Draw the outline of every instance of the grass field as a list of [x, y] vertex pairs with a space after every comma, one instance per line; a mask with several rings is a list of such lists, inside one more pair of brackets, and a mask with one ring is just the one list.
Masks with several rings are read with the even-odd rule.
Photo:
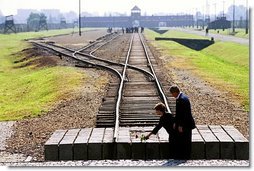
[[[236, 33], [233, 35], [232, 34], [232, 28], [228, 29], [226, 29], [223, 31], [222, 29], [212, 30], [214, 29], [209, 30], [209, 33], [213, 33], [227, 35], [230, 35], [238, 37], [243, 38], [249, 38], [249, 34], [247, 34], [245, 33], [245, 29], [241, 29], [237, 28], [235, 30]], [[218, 32], [219, 30], [219, 33]]]
[[[212, 45], [200, 51], [196, 51], [188, 48], [177, 43], [172, 41], [153, 41], [153, 45], [160, 48], [162, 50], [163, 56], [174, 56], [174, 64], [168, 63], [167, 62], [167, 66], [173, 67], [177, 67], [183, 69], [187, 69], [197, 75], [204, 80], [208, 81], [210, 83], [215, 87], [221, 90], [221, 91], [225, 90], [233, 94], [237, 99], [245, 108], [249, 112], [249, 47], [245, 45], [235, 44], [237, 43], [224, 42], [218, 41]], [[171, 30], [162, 35], [165, 37], [197, 38], [197, 36], [177, 31], [172, 31]], [[155, 37], [162, 37], [162, 36], [150, 30], [146, 30], [146, 35], [149, 39], [154, 40]]]
[[54, 67], [46, 67], [40, 68], [32, 67], [14, 68], [14, 60], [21, 59], [25, 56], [13, 55], [21, 50], [32, 46], [22, 40], [26, 39], [45, 36], [49, 36], [68, 33], [72, 32], [72, 29], [67, 29], [65, 30], [55, 30], [39, 32], [35, 32], [12, 34], [6, 35], [0, 34], [0, 75], [0, 120], [14, 120], [21, 119], [25, 117], [33, 117], [41, 114], [42, 112], [47, 111], [56, 103], [60, 100], [66, 98], [78, 89], [88, 76], [79, 70], [69, 67], [62, 67], [58, 66]]

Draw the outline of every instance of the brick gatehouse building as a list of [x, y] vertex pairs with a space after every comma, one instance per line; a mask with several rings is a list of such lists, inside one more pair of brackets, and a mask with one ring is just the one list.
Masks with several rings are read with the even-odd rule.
[[131, 16], [118, 16], [98, 17], [82, 17], [81, 19], [82, 23], [82, 27], [172, 27], [193, 26], [194, 24], [194, 19], [193, 15], [178, 15], [158, 16], [141, 16], [141, 10], [139, 7], [135, 6], [131, 9]]

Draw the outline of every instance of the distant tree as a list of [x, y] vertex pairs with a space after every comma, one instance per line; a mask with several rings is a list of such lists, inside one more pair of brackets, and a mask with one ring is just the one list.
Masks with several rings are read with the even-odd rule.
[[30, 13], [30, 14], [27, 20], [27, 23], [29, 30], [33, 30], [37, 31], [39, 27], [40, 21], [41, 20], [46, 20], [47, 18], [44, 13], [39, 13], [41, 14], [37, 13]]
[[30, 14], [27, 20], [27, 23], [29, 30], [37, 30], [38, 26], [39, 28], [40, 14], [36, 13], [32, 13], [34, 12], [30, 13]]
[[40, 19], [43, 20], [47, 20], [47, 16], [43, 13], [40, 13]]

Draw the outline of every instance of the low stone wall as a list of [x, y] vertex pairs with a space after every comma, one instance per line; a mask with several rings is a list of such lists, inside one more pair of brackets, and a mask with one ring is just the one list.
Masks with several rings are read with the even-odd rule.
[[[113, 140], [113, 128], [88, 128], [64, 130], [59, 130], [55, 131], [48, 141], [45, 144], [45, 160], [57, 161], [58, 160], [91, 160], [114, 159], [142, 159], [146, 160], [155, 159], [170, 159], [170, 151], [168, 141], [168, 135], [165, 129], [163, 128], [159, 131], [157, 135], [152, 135], [148, 140], [144, 141], [140, 138], [142, 134], [145, 135], [153, 129], [153, 127], [120, 127], [119, 131], [119, 135], [115, 143]], [[226, 159], [249, 160], [249, 142], [239, 131], [232, 126], [209, 125], [197, 125], [197, 128], [193, 130], [192, 143], [192, 154], [191, 159]]]

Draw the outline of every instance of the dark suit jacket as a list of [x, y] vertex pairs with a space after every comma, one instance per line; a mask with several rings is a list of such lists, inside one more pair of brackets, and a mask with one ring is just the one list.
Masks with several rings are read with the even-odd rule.
[[171, 135], [173, 128], [173, 124], [172, 115], [168, 113], [164, 113], [160, 118], [159, 122], [156, 126], [152, 131], [153, 134], [157, 134], [158, 131], [163, 127], [165, 128], [169, 135], [170, 133]]
[[192, 116], [191, 109], [191, 107], [190, 102], [188, 98], [185, 94], [181, 93], [179, 97], [176, 101], [176, 113], [175, 120], [176, 126], [182, 126], [183, 128], [183, 130], [190, 130], [195, 128], [195, 122]]

